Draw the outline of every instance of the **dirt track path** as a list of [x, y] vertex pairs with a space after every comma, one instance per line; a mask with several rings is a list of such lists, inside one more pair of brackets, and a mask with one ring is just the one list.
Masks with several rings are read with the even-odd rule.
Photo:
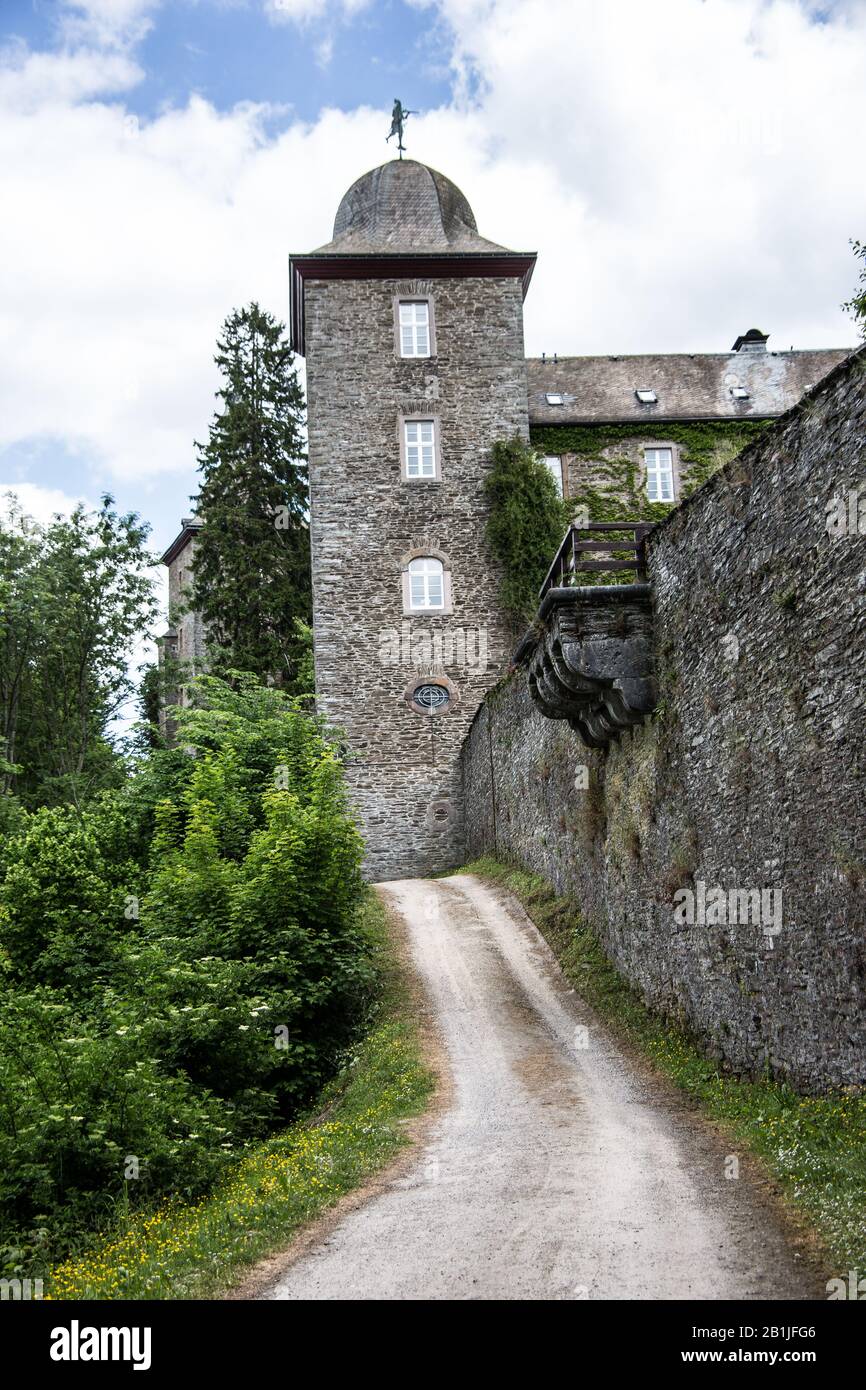
[[404, 918], [417, 968], [432, 1001], [453, 1078], [452, 1104], [439, 1116], [415, 1160], [372, 1198], [347, 1214], [287, 1267], [264, 1297], [278, 1299], [546, 1299], [801, 1298], [818, 1294], [763, 1196], [747, 1176], [725, 1179], [725, 1146], [685, 1105], [626, 1056], [571, 993], [543, 939], [510, 897], [467, 875], [434, 881], [402, 881], [380, 886], [385, 898]]

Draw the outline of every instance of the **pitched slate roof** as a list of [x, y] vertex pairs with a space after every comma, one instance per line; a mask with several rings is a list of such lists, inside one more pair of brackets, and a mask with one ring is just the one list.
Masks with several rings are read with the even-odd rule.
[[203, 523], [194, 518], [186, 517], [182, 519], [180, 532], [161, 556], [161, 564], [170, 565], [173, 561], [201, 530]]
[[[793, 406], [806, 391], [849, 355], [851, 349], [779, 351], [758, 351], [700, 354], [656, 354], [625, 356], [593, 356], [527, 360], [530, 424], [577, 423], [615, 423], [713, 419], [774, 418]], [[657, 404], [640, 404], [634, 391], [645, 388], [657, 393]], [[731, 386], [741, 386], [749, 391], [748, 399], [736, 399], [731, 393]], [[561, 393], [563, 405], [548, 404], [546, 393]]]

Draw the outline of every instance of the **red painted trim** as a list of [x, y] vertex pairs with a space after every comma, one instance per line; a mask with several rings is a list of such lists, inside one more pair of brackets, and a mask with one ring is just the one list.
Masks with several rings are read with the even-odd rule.
[[303, 356], [305, 352], [304, 283], [305, 279], [380, 279], [413, 278], [435, 279], [477, 277], [520, 277], [525, 298], [537, 258], [536, 253], [515, 253], [507, 252], [402, 253], [391, 255], [369, 254], [308, 254], [291, 256], [289, 260], [291, 345], [293, 350]]

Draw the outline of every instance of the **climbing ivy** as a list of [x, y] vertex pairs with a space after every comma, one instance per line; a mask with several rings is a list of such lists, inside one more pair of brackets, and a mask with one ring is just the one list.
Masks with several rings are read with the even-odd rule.
[[662, 519], [672, 510], [672, 504], [650, 502], [641, 484], [637, 463], [628, 454], [606, 455], [617, 443], [664, 438], [679, 446], [682, 475], [681, 501], [758, 435], [768, 422], [750, 420], [652, 424], [551, 425], [533, 426], [531, 433], [532, 443], [541, 453], [549, 455], [575, 455], [587, 465], [588, 481], [580, 484], [568, 501], [571, 507], [585, 505], [592, 521], [616, 521], [630, 519], [654, 522]]
[[[617, 444], [663, 437], [679, 447], [683, 499], [759, 434], [766, 421], [713, 421], [700, 423], [599, 425], [533, 426], [530, 447], [518, 437], [497, 442], [492, 449], [493, 465], [486, 484], [491, 509], [486, 538], [503, 570], [501, 597], [503, 609], [517, 631], [531, 621], [538, 607], [538, 591], [576, 510], [586, 508], [589, 521], [662, 521], [674, 504], [650, 502], [642, 485], [639, 466], [629, 454], [612, 452]], [[585, 465], [586, 477], [567, 499], [559, 499], [552, 477], [538, 455], [576, 455]], [[633, 572], [578, 571], [573, 582], [588, 584], [621, 584], [633, 581]], [[627, 552], [613, 551], [614, 557], [628, 559]]]
[[517, 630], [531, 622], [538, 604], [538, 592], [569, 524], [571, 507], [560, 499], [553, 478], [534, 450], [518, 436], [499, 441], [492, 448], [492, 467], [485, 483], [490, 509], [487, 530], [488, 543], [502, 568], [500, 596], [504, 612]]

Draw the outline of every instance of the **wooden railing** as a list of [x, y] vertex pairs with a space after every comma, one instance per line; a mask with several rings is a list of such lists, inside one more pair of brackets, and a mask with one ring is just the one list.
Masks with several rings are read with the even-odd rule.
[[[634, 572], [637, 582], [645, 581], [647, 577], [645, 537], [652, 527], [648, 522], [592, 523], [585, 525], [572, 523], [557, 553], [540, 590], [540, 599], [553, 588], [578, 584], [578, 575], [587, 572]], [[608, 558], [596, 558], [603, 555]]]

